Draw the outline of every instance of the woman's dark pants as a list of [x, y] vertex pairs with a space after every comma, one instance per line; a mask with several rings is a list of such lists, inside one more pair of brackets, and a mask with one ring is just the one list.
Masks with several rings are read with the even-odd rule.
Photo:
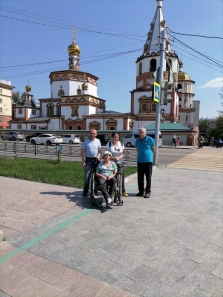
[[[112, 195], [114, 191], [116, 183], [116, 178], [112, 177], [114, 178], [108, 179], [110, 180], [105, 180], [102, 178], [98, 178], [98, 181], [101, 187], [102, 192], [104, 197], [107, 203], [107, 199], [112, 197]], [[109, 186], [109, 193], [107, 190], [107, 186]]]

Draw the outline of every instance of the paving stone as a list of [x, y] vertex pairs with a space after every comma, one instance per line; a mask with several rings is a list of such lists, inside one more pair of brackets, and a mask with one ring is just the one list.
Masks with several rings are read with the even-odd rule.
[[206, 292], [199, 288], [196, 288], [195, 290], [188, 295], [186, 296], [191, 297], [209, 297], [213, 296], [211, 294]]
[[116, 286], [123, 289], [124, 290], [128, 291], [128, 288], [132, 286], [135, 282], [128, 278], [129, 277], [124, 276], [123, 277], [119, 277], [117, 281], [113, 283]]
[[212, 271], [212, 275], [216, 276], [222, 279], [223, 279], [223, 261], [221, 262], [220, 262], [218, 266]]
[[170, 287], [165, 284], [161, 282], [154, 282], [149, 286], [149, 290], [147, 292], [143, 294], [143, 297], [164, 297], [168, 296], [168, 292], [172, 291], [171, 290], [171, 287]]

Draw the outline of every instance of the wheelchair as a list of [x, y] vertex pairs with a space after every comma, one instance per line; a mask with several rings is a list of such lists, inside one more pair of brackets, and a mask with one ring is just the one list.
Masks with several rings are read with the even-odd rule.
[[[90, 194], [91, 202], [92, 206], [101, 206], [103, 202], [104, 198], [103, 194], [101, 190], [101, 185], [98, 183], [97, 178], [95, 174], [95, 172], [92, 168], [90, 180]], [[117, 163], [117, 168], [116, 181], [115, 190], [114, 195], [115, 193], [113, 204], [115, 203], [119, 206], [122, 206], [123, 204], [123, 200], [121, 199], [122, 195], [122, 164]], [[98, 196], [97, 198], [94, 196]], [[94, 194], [97, 193], [98, 195]]]

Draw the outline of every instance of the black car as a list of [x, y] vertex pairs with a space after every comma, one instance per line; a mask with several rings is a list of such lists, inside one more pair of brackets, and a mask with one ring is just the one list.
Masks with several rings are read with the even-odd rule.
[[35, 133], [31, 135], [26, 136], [26, 142], [30, 142], [30, 139], [34, 137], [36, 137], [42, 134], [43, 133], [37, 133], [39, 132]]

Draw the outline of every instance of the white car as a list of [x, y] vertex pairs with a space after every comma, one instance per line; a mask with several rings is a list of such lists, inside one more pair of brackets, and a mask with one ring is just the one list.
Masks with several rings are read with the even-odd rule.
[[80, 137], [78, 135], [72, 134], [63, 134], [61, 135], [63, 142], [63, 143], [72, 144], [79, 144], [80, 142]]
[[34, 137], [30, 139], [30, 143], [34, 145], [37, 144], [46, 144], [44, 145], [58, 144], [63, 143], [62, 137], [61, 136], [57, 136], [53, 134], [42, 134], [36, 137]]

